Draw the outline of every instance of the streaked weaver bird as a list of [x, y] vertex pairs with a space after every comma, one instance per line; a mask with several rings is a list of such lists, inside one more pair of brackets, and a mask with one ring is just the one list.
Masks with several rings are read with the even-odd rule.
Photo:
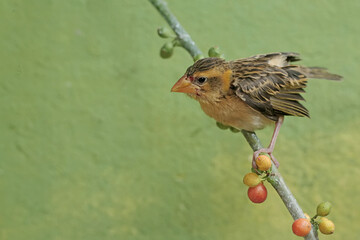
[[211, 57], [198, 60], [186, 70], [185, 74], [176, 82], [170, 91], [185, 93], [199, 102], [202, 109], [206, 114], [222, 124], [228, 126], [241, 130], [254, 131], [262, 129], [267, 126], [275, 123], [275, 127], [273, 135], [268, 148], [264, 148], [254, 152], [253, 157], [253, 166], [256, 167], [255, 160], [260, 153], [268, 153], [276, 166], [280, 166], [273, 154], [273, 152], [277, 137], [285, 115], [304, 117], [309, 117], [309, 111], [299, 102], [305, 100], [300, 94], [305, 92], [304, 89], [309, 78], [325, 79], [332, 80], [341, 80], [341, 76], [327, 72], [326, 68], [310, 67], [306, 67], [298, 65], [293, 65], [291, 62], [300, 61], [299, 54], [290, 52], [276, 53], [265, 54], [231, 61], [225, 61], [224, 59]]

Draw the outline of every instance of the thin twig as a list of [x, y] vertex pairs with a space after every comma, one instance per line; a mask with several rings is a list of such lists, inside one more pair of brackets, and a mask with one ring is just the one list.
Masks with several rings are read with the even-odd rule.
[[181, 25], [174, 15], [172, 14], [167, 5], [167, 2], [162, 0], [149, 0], [153, 5], [159, 12], [167, 22], [176, 34], [183, 48], [187, 50], [193, 58], [194, 59], [198, 56], [203, 55], [203, 54], [200, 49], [196, 46], [195, 42], [192, 40], [190, 36]]
[[[196, 45], [189, 35], [181, 25], [174, 15], [172, 14], [167, 6], [167, 3], [163, 0], [149, 0], [165, 19], [176, 34], [182, 45], [190, 54], [194, 58], [199, 55], [203, 55], [201, 51]], [[267, 179], [270, 183], [275, 189], [284, 203], [294, 220], [300, 218], [305, 218], [304, 213], [289, 189], [277, 168], [273, 164], [272, 169], [272, 175]], [[248, 142], [251, 148], [255, 151], [263, 148], [261, 143], [257, 136], [254, 132], [249, 132], [242, 129], [242, 133]], [[312, 231], [303, 239], [310, 240], [318, 240], [317, 232], [313, 227]]]

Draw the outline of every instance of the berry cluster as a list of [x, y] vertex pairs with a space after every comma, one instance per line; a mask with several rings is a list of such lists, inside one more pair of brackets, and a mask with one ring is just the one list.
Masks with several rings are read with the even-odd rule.
[[[170, 58], [173, 54], [175, 46], [176, 47], [182, 47], [182, 43], [178, 37], [177, 37], [173, 31], [168, 28], [164, 27], [161, 27], [157, 29], [158, 36], [165, 39], [169, 39], [172, 40], [167, 42], [161, 47], [160, 52], [160, 56], [165, 59]], [[220, 48], [216, 46], [217, 47], [211, 47], [208, 52], [209, 57], [215, 57], [224, 58], [224, 54], [221, 53]], [[204, 58], [205, 57], [201, 54], [200, 54], [193, 57], [195, 62], [200, 59]]]
[[271, 169], [272, 163], [270, 159], [267, 155], [260, 155], [256, 160], [257, 169], [250, 173], [248, 173], [244, 176], [243, 181], [245, 185], [249, 186], [248, 192], [248, 196], [250, 200], [254, 203], [261, 203], [265, 201], [267, 197], [267, 190], [263, 183], [268, 177], [271, 173]]
[[[256, 160], [257, 169], [253, 169], [253, 172], [247, 173], [243, 179], [243, 183], [248, 186], [248, 196], [250, 200], [254, 203], [261, 203], [265, 201], [267, 197], [267, 190], [263, 183], [271, 175], [272, 165], [271, 159], [266, 155], [260, 155]], [[330, 215], [331, 208], [331, 204], [328, 202], [323, 202], [317, 206], [317, 212], [315, 216], [311, 218], [305, 213], [305, 218], [300, 218], [295, 220], [292, 225], [292, 230], [295, 235], [303, 237], [309, 234], [313, 226], [317, 230], [326, 235], [334, 233], [335, 227], [334, 223], [324, 216]]]
[[304, 214], [306, 218], [300, 218], [295, 220], [292, 226], [293, 233], [298, 236], [304, 237], [305, 236], [310, 232], [312, 226], [317, 230], [319, 229], [321, 233], [325, 234], [326, 235], [333, 234], [335, 230], [335, 226], [333, 222], [324, 216], [330, 215], [329, 214], [331, 210], [331, 203], [327, 202], [322, 202], [324, 203], [320, 203], [317, 207], [317, 212], [315, 216], [311, 218], [308, 214]]
[[169, 38], [173, 40], [169, 42], [167, 42], [161, 47], [160, 52], [160, 56], [163, 58], [169, 58], [172, 56], [174, 49], [174, 47], [179, 46], [179, 40], [177, 39], [175, 34], [169, 29], [165, 27], [160, 27], [162, 28], [158, 28], [157, 31], [158, 35], [162, 38]]

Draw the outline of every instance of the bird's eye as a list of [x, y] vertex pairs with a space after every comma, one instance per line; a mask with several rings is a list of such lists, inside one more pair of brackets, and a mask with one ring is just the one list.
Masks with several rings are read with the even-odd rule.
[[207, 80], [207, 78], [205, 77], [199, 77], [198, 79], [197, 77], [197, 82], [201, 84], [205, 83]]

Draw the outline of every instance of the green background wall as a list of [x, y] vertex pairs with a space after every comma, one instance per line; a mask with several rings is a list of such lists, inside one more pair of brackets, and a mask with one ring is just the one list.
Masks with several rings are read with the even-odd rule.
[[[270, 187], [267, 202], [255, 206], [247, 198], [242, 178], [250, 169], [251, 150], [242, 135], [219, 130], [211, 119], [201, 112], [198, 103], [183, 95], [170, 93], [170, 88], [192, 62], [188, 54], [182, 49], [177, 49], [170, 61], [159, 58], [159, 50], [165, 40], [156, 36], [156, 28], [167, 24], [147, 1], [121, 0], [0, 0], [0, 239], [13, 240], [31, 239], [42, 240], [79, 239], [166, 240], [300, 239], [292, 235], [291, 226], [292, 220], [278, 196]], [[286, 117], [275, 152], [281, 163], [280, 171], [304, 210], [312, 215], [318, 203], [326, 199], [334, 204], [330, 218], [336, 223], [336, 234], [322, 239], [357, 239], [360, 221], [359, 151], [360, 131], [360, 78], [359, 68], [360, 54], [359, 1], [311, 0], [296, 1], [274, 0], [239, 1], [191, 0], [178, 1], [169, 0], [169, 6], [203, 51], [214, 45], [220, 45], [228, 60], [275, 51], [294, 51], [302, 54], [303, 64], [311, 66], [324, 66], [346, 78], [343, 82], [316, 80], [310, 82], [305, 96], [312, 119]], [[265, 145], [269, 140], [273, 129], [269, 128], [257, 133]]]

